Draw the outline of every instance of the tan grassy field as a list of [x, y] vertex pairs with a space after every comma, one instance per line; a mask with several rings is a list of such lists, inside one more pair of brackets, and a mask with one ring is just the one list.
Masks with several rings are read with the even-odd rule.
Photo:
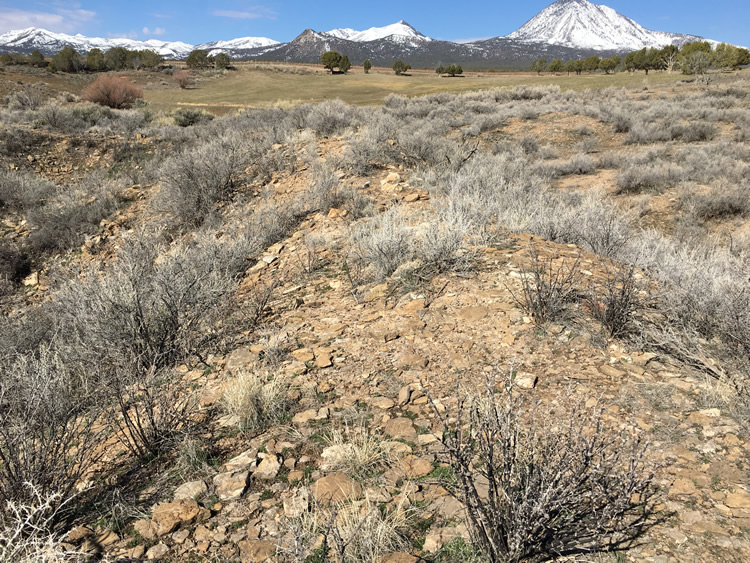
[[[200, 106], [214, 113], [225, 113], [235, 108], [263, 106], [283, 101], [316, 102], [338, 98], [348, 103], [359, 105], [379, 105], [389, 93], [414, 96], [450, 91], [457, 92], [507, 87], [558, 84], [561, 88], [579, 91], [612, 87], [662, 86], [678, 82], [687, 78], [681, 74], [652, 73], [647, 76], [642, 73], [619, 73], [611, 75], [594, 74], [577, 76], [523, 73], [468, 73], [462, 78], [441, 78], [431, 72], [414, 70], [410, 76], [397, 76], [391, 71], [379, 69], [367, 75], [359, 68], [355, 68], [347, 75], [333, 76], [321, 73], [318, 67], [310, 66], [306, 74], [269, 70], [259, 70], [255, 64], [255, 68], [240, 68], [222, 76], [201, 78], [193, 87], [184, 90], [174, 87], [146, 90], [145, 99], [156, 109], [169, 110], [182, 105]], [[284, 69], [283, 65], [275, 65], [271, 68]]]

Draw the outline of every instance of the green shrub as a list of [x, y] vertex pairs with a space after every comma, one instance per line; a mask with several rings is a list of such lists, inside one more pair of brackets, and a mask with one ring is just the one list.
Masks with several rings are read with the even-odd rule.
[[173, 118], [176, 124], [181, 127], [186, 127], [203, 123], [208, 122], [214, 119], [213, 115], [202, 110], [195, 110], [187, 108], [182, 108], [175, 111], [173, 115]]

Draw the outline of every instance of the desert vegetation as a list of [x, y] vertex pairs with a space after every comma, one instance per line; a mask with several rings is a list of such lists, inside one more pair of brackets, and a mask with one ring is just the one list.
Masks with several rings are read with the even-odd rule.
[[747, 552], [747, 455], [750, 360], [750, 152], [746, 146], [750, 115], [747, 80], [725, 77], [710, 84], [686, 83], [659, 89], [566, 90], [549, 84], [412, 97], [390, 94], [379, 107], [356, 107], [338, 100], [251, 108], [217, 118], [191, 108], [161, 115], [145, 103], [103, 103], [99, 96], [59, 97], [44, 103], [15, 96], [0, 113], [0, 307], [0, 560], [38, 560], [81, 551], [105, 558], [375, 561], [396, 552], [448, 561], [539, 561], [608, 551], [637, 560], [673, 552], [675, 541], [693, 557], [740, 557]]

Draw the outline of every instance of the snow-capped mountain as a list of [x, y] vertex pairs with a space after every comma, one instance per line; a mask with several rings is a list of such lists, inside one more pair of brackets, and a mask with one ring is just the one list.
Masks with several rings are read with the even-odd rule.
[[198, 45], [194, 48], [205, 49], [211, 56], [221, 53], [225, 53], [230, 54], [236, 51], [242, 51], [266, 47], [270, 47], [281, 44], [280, 42], [264, 37], [243, 37], [230, 40], [209, 42]]
[[46, 56], [54, 55], [67, 45], [71, 46], [80, 53], [85, 53], [96, 47], [104, 51], [114, 47], [122, 47], [133, 50], [150, 49], [169, 59], [185, 58], [194, 47], [186, 43], [155, 40], [140, 41], [124, 38], [90, 38], [79, 34], [74, 36], [60, 33], [56, 33], [37, 28], [30, 28], [26, 29], [10, 31], [0, 35], [0, 49], [11, 52], [30, 53], [36, 48]]
[[595, 4], [586, 0], [558, 0], [546, 8], [516, 31], [506, 36], [507, 39], [529, 43], [545, 43], [581, 49], [602, 50], [636, 50], [646, 47], [662, 47], [669, 44], [681, 45], [689, 41], [702, 40], [698, 36], [648, 30], [629, 18], [604, 5]]
[[185, 59], [194, 48], [206, 49], [212, 56], [223, 51], [236, 60], [251, 60], [255, 59], [317, 63], [324, 52], [334, 50], [348, 56], [353, 64], [358, 65], [366, 59], [379, 66], [391, 66], [396, 59], [403, 59], [415, 68], [458, 63], [467, 69], [508, 68], [526, 68], [536, 58], [572, 60], [594, 55], [605, 57], [623, 54], [646, 47], [661, 47], [668, 44], [680, 45], [689, 41], [704, 40], [698, 36], [649, 30], [611, 8], [584, 0], [557, 0], [516, 31], [509, 35], [463, 44], [429, 38], [404, 21], [381, 27], [375, 27], [362, 31], [344, 28], [321, 32], [308, 29], [291, 41], [284, 43], [261, 37], [245, 37], [231, 40], [206, 42], [196, 46], [185, 43], [153, 40], [139, 41], [122, 38], [105, 39], [66, 35], [33, 28], [0, 34], [0, 52], [17, 52], [29, 54], [35, 49], [50, 57], [69, 44], [82, 54], [95, 47], [106, 50], [112, 47], [155, 50], [167, 59]]
[[325, 34], [341, 39], [358, 42], [364, 42], [375, 41], [389, 37], [396, 38], [400, 38], [413, 39], [425, 41], [431, 41], [431, 38], [425, 36], [403, 20], [396, 23], [382, 27], [373, 27], [363, 31], [359, 31], [348, 28], [334, 29], [327, 32]]

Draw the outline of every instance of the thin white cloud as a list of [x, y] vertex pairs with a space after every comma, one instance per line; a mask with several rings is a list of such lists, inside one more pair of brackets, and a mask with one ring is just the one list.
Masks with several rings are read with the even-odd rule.
[[79, 9], [60, 9], [53, 12], [45, 12], [14, 9], [6, 9], [0, 8], [0, 32], [33, 27], [43, 28], [51, 31], [67, 33], [72, 33], [80, 31], [81, 25], [93, 19], [97, 15], [94, 11]]
[[132, 40], [138, 39], [138, 31], [131, 31], [126, 33], [107, 33], [107, 38], [114, 39], [134, 39]]
[[271, 9], [261, 6], [252, 6], [245, 10], [214, 10], [213, 15], [217, 17], [223, 17], [233, 19], [251, 20], [258, 19], [275, 19], [276, 13]]
[[161, 27], [150, 28], [145, 26], [142, 30], [142, 34], [149, 36], [161, 36], [166, 34], [166, 29]]

